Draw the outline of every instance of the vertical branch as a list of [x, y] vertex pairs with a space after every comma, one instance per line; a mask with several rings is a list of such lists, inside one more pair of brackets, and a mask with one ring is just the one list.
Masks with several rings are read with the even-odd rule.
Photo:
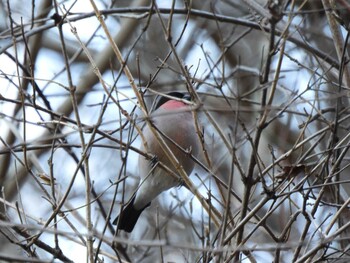
[[[275, 54], [275, 31], [277, 22], [282, 18], [280, 13], [275, 10], [279, 10], [279, 6], [275, 6], [271, 2], [269, 7], [272, 15], [269, 21], [270, 23], [270, 35], [269, 48], [265, 65], [264, 70], [262, 76], [260, 80], [260, 84], [263, 88], [262, 92], [261, 101], [261, 113], [258, 122], [256, 131], [255, 136], [252, 142], [252, 152], [249, 161], [248, 170], [246, 176], [242, 175], [242, 180], [245, 187], [244, 190], [241, 208], [240, 221], [242, 221], [246, 216], [249, 209], [249, 204], [252, 187], [255, 185], [256, 181], [254, 178], [254, 173], [255, 167], [258, 162], [258, 153], [260, 142], [261, 136], [263, 131], [266, 126], [266, 121], [268, 114], [267, 105], [267, 88], [263, 87], [268, 83], [269, 77], [272, 58]], [[244, 245], [241, 244], [244, 234], [245, 225], [242, 225], [241, 229], [238, 232], [236, 238], [236, 245]], [[270, 97], [268, 103], [272, 103], [272, 99], [275, 91], [275, 87], [274, 84], [271, 88]], [[235, 257], [235, 261], [239, 262], [240, 258], [240, 253], [237, 253]], [[276, 78], [274, 82], [277, 82]], [[285, 30], [287, 31], [288, 26]]]
[[[78, 131], [80, 138], [83, 153], [86, 152], [85, 145], [85, 141], [83, 133], [82, 125], [79, 112], [76, 96], [76, 86], [73, 84], [68, 55], [66, 49], [65, 40], [62, 28], [63, 22], [62, 18], [57, 25], [59, 33], [62, 51], [63, 56], [66, 69], [70, 95], [76, 122], [78, 127]], [[89, 262], [93, 262], [93, 244], [91, 214], [91, 201], [90, 197], [91, 193], [91, 187], [89, 165], [89, 151], [87, 151], [84, 160], [83, 164], [85, 175], [85, 187], [86, 209], [86, 225], [88, 233], [87, 240], [87, 257]], [[55, 0], [55, 8], [56, 14], [59, 14], [58, 5], [57, 1]], [[75, 5], [73, 4], [71, 8]]]
[[[326, 15], [329, 25], [330, 30], [333, 38], [339, 64], [343, 59], [343, 57], [349, 58], [348, 52], [347, 52], [342, 33], [338, 24], [337, 21], [332, 14], [333, 11], [329, 11], [334, 9], [330, 1], [331, 0], [322, 0], [322, 2]], [[344, 79], [345, 87], [349, 88], [350, 86], [350, 67], [349, 63], [346, 63], [343, 68], [344, 72]]]

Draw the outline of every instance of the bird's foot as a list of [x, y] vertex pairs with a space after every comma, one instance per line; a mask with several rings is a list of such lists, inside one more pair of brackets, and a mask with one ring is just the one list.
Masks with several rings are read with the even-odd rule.
[[158, 156], [155, 155], [151, 158], [150, 163], [151, 168], [153, 168], [157, 165], [159, 161]]

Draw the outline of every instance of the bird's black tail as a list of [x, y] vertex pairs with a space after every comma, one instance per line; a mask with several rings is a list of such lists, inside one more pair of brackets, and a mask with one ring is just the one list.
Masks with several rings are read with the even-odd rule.
[[128, 203], [122, 210], [119, 216], [117, 216], [113, 222], [114, 225], [117, 225], [117, 229], [123, 230], [130, 233], [133, 230], [136, 223], [139, 217], [145, 208], [147, 208], [150, 204], [151, 203], [148, 204], [143, 208], [139, 210], [135, 209], [134, 204], [135, 196], [133, 196], [133, 197]]

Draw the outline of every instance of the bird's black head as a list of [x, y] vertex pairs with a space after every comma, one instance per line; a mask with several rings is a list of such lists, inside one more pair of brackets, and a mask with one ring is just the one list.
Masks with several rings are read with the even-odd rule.
[[[178, 99], [184, 99], [190, 101], [191, 99], [190, 95], [187, 93], [175, 92], [172, 92], [165, 94], [172, 97], [180, 98]], [[156, 110], [157, 109], [162, 105], [168, 101], [172, 99], [164, 96], [159, 95], [161, 96], [158, 96], [154, 109]]]

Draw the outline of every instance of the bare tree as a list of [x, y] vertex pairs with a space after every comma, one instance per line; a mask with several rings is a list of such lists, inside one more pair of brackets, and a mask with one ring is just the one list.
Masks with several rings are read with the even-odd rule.
[[[26, 1], [0, 1], [0, 226], [0, 261], [64, 262], [347, 262], [349, 258], [349, 205], [350, 201], [349, 168], [349, 100], [350, 74], [348, 48], [350, 2], [346, 0], [299, 1], [295, 0], [185, 1], [32, 1], [30, 6]], [[149, 121], [148, 115], [157, 96], [172, 91], [182, 91], [191, 95], [196, 130], [201, 144], [201, 154], [191, 157], [197, 164], [190, 177], [179, 171], [184, 186], [163, 193], [144, 212], [131, 234], [116, 230], [112, 221], [134, 192], [139, 180], [138, 157], [153, 158], [140, 149], [143, 125]]]

